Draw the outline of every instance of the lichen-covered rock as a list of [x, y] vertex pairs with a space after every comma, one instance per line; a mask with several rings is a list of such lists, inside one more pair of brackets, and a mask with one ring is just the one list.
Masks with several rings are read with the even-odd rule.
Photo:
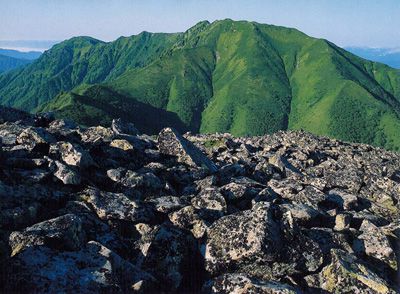
[[122, 293], [139, 291], [154, 290], [155, 281], [153, 277], [147, 273], [137, 268], [107, 248], [94, 241], [90, 241], [82, 250], [71, 252], [61, 252], [42, 246], [31, 247], [14, 257], [16, 260], [12, 268], [12, 273], [5, 290], [9, 292], [58, 293], [60, 292], [67, 293], [75, 292], [82, 293]]
[[114, 132], [119, 135], [121, 134], [132, 135], [134, 136], [139, 134], [137, 133], [139, 133], [134, 124], [127, 122], [120, 118], [116, 119], [113, 119], [112, 122], [111, 127]]
[[98, 127], [91, 127], [84, 131], [81, 136], [82, 137], [82, 141], [85, 143], [95, 144], [105, 142], [110, 142], [114, 139], [115, 135], [115, 134], [111, 129], [100, 126], [96, 126]]
[[240, 138], [225, 134], [179, 134], [171, 129], [163, 129], [157, 141], [147, 135], [137, 135], [133, 126], [122, 121], [115, 121], [110, 128], [98, 127], [82, 128], [67, 120], [55, 120], [51, 117], [18, 121], [10, 120], [1, 124], [2, 111], [0, 106], [0, 137], [1, 141], [0, 174], [0, 292], [69, 293], [73, 292], [94, 293], [136, 292], [153, 293], [197, 293], [201, 291], [224, 293], [394, 293], [400, 281], [398, 274], [400, 227], [400, 154], [361, 144], [351, 144], [316, 136], [300, 131], [279, 132], [265, 136]]
[[9, 239], [9, 243], [12, 250], [12, 256], [29, 247], [40, 245], [44, 245], [48, 247], [63, 250], [79, 250], [85, 242], [86, 236], [82, 228], [82, 220], [77, 216], [72, 214], [68, 214], [63, 216], [52, 219], [36, 224], [21, 231], [12, 232]]
[[185, 231], [168, 224], [163, 224], [145, 233], [137, 243], [137, 247], [140, 249], [141, 255], [137, 258], [136, 265], [154, 275], [162, 286], [164, 291], [175, 291], [181, 288], [186, 287], [192, 283], [198, 278], [199, 270], [194, 267], [197, 263], [196, 256], [196, 245], [193, 237]]
[[395, 290], [384, 280], [371, 270], [367, 268], [364, 264], [357, 260], [355, 256], [348, 253], [342, 250], [332, 249], [331, 252], [332, 259], [331, 263], [323, 268], [320, 273], [314, 276], [309, 276], [305, 278], [309, 286], [323, 289], [331, 293], [373, 293], [386, 294], [390, 293], [394, 294]]
[[251, 278], [243, 274], [224, 274], [206, 283], [203, 287], [203, 293], [244, 293], [271, 294], [300, 294], [301, 291], [289, 285], [275, 281], [265, 281]]
[[391, 245], [387, 236], [385, 235], [383, 230], [367, 220], [364, 220], [361, 225], [360, 230], [362, 234], [358, 236], [357, 240], [354, 243], [355, 251], [360, 253], [364, 253], [385, 263], [394, 270], [397, 271], [398, 267], [395, 253]]
[[195, 197], [191, 199], [192, 206], [196, 209], [200, 211], [200, 215], [204, 217], [214, 218], [218, 218], [222, 216], [226, 213], [227, 209], [227, 205], [225, 200], [219, 191], [215, 190], [206, 190]]
[[217, 167], [211, 160], [189, 141], [183, 137], [176, 131], [170, 128], [165, 128], [159, 133], [158, 140], [158, 145], [160, 152], [167, 155], [176, 156], [178, 161], [183, 162], [191, 166], [200, 167], [204, 167], [213, 172], [217, 171]]
[[65, 165], [58, 161], [55, 161], [50, 164], [50, 169], [54, 171], [54, 176], [64, 183], [66, 185], [79, 185], [81, 182], [81, 177], [78, 171], [69, 166]]
[[86, 168], [94, 164], [93, 160], [88, 152], [86, 152], [83, 148], [78, 145], [74, 145], [68, 142], [58, 142], [51, 145], [49, 153], [54, 156], [58, 157], [63, 160], [66, 164], [83, 168]]
[[131, 200], [125, 195], [121, 193], [104, 192], [94, 188], [89, 188], [79, 194], [79, 198], [90, 204], [100, 219], [105, 220], [121, 220], [133, 222], [143, 222], [150, 221], [153, 215], [153, 211], [148, 207]]
[[265, 279], [277, 278], [286, 274], [292, 274], [298, 270], [315, 271], [322, 262], [322, 256], [316, 243], [306, 237], [299, 231], [294, 229], [293, 219], [287, 218], [282, 226], [273, 218], [273, 210], [269, 204], [260, 202], [255, 205], [253, 209], [224, 217], [215, 222], [207, 231], [207, 240], [203, 248], [206, 269], [212, 276], [235, 269], [253, 276]]
[[50, 143], [54, 143], [56, 141], [54, 137], [48, 132], [45, 129], [41, 128], [36, 128], [30, 127], [26, 129], [18, 136], [16, 140], [18, 144], [22, 144], [26, 146], [33, 152], [41, 152], [45, 153], [48, 152], [49, 145]]

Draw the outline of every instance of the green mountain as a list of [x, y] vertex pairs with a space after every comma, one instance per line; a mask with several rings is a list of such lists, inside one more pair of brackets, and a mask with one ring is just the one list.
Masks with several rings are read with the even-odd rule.
[[[212, 23], [202, 22], [185, 32], [176, 34], [153, 34], [147, 33], [106, 43], [89, 38], [74, 38], [59, 44], [47, 52], [38, 60], [24, 69], [0, 76], [0, 100], [2, 104], [29, 110], [55, 110], [58, 116], [71, 116], [83, 124], [102, 123], [107, 124], [113, 116], [122, 116], [136, 123], [141, 129], [156, 130], [165, 123], [196, 132], [230, 132], [235, 135], [259, 135], [283, 129], [300, 129], [349, 141], [368, 143], [400, 151], [400, 71], [381, 64], [362, 59], [325, 40], [312, 38], [294, 29], [243, 21], [222, 20]], [[144, 122], [139, 119], [144, 113], [152, 117]], [[156, 109], [164, 111], [155, 115]], [[59, 94], [62, 90], [72, 92]]]
[[32, 62], [29, 60], [24, 59], [20, 59], [4, 55], [0, 54], [0, 73], [3, 72], [5, 72], [13, 69], [18, 68], [27, 64], [28, 64]]

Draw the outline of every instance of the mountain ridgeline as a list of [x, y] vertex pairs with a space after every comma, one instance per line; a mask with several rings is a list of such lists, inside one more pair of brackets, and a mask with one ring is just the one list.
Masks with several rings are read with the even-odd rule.
[[201, 22], [184, 33], [166, 34], [144, 32], [133, 37], [123, 37], [108, 43], [87, 37], [73, 38], [56, 45], [32, 64], [0, 76], [0, 103], [32, 112], [41, 111], [54, 111], [57, 117], [71, 117], [83, 125], [109, 124], [113, 117], [121, 117], [133, 122], [144, 132], [155, 133], [164, 126], [174, 126], [180, 130], [205, 133], [229, 132], [237, 136], [260, 135], [288, 129], [303, 129], [319, 135], [325, 135], [343, 140], [367, 143], [395, 150], [400, 150], [400, 71], [381, 64], [362, 59], [338, 47], [326, 40], [313, 38], [293, 29], [242, 21], [223, 20], [211, 23]]

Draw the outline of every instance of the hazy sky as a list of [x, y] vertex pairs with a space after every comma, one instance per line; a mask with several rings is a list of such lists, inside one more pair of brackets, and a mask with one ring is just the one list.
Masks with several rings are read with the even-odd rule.
[[238, 1], [230, 0], [86, 0], [0, 0], [0, 40], [61, 40], [80, 35], [87, 35], [107, 41], [113, 40], [122, 35], [127, 36], [138, 33], [144, 30], [154, 32], [172, 32], [183, 31], [201, 20], [212, 20], [230, 18], [237, 20], [249, 20], [297, 28], [309, 35], [328, 39], [341, 46], [400, 47], [400, 0], [242, 0]]

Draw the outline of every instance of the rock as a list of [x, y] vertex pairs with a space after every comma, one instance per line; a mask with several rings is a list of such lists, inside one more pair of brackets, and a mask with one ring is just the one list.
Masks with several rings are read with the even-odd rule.
[[387, 237], [382, 229], [376, 226], [368, 220], [364, 220], [361, 225], [360, 230], [362, 234], [358, 236], [357, 240], [353, 244], [355, 251], [359, 253], [363, 253], [385, 263], [394, 270], [396, 271], [398, 270], [398, 266], [395, 253]]
[[216, 219], [223, 216], [227, 210], [227, 205], [223, 196], [216, 190], [206, 190], [195, 197], [191, 201], [192, 205], [196, 210], [200, 211], [199, 214], [207, 219], [207, 218]]
[[242, 274], [224, 274], [206, 283], [203, 288], [203, 293], [249, 293], [272, 294], [300, 294], [301, 291], [289, 285], [281, 283], [274, 281], [265, 281], [252, 278]]
[[309, 286], [319, 288], [332, 293], [371, 293], [395, 293], [394, 289], [391, 289], [387, 282], [381, 278], [379, 276], [357, 260], [356, 257], [342, 250], [336, 249], [331, 250], [332, 259], [331, 263], [323, 268], [320, 273], [314, 276], [309, 276], [305, 278]]
[[89, 188], [79, 194], [79, 198], [91, 205], [100, 219], [105, 220], [122, 220], [137, 223], [150, 221], [153, 215], [152, 210], [146, 206], [130, 200], [126, 195], [119, 193], [104, 192], [94, 188]]
[[162, 196], [164, 197], [159, 197], [151, 199], [148, 202], [152, 203], [157, 211], [159, 212], [168, 214], [172, 212], [180, 209], [187, 205], [188, 203], [183, 200], [179, 197], [169, 196]]
[[172, 223], [178, 227], [182, 228], [191, 229], [193, 226], [195, 222], [200, 220], [200, 217], [193, 206], [186, 206], [181, 209], [173, 212], [169, 214], [169, 218]]
[[294, 224], [287, 224], [281, 227], [279, 223], [274, 220], [272, 210], [269, 204], [260, 202], [256, 204], [252, 210], [246, 211], [223, 217], [215, 222], [207, 231], [208, 238], [203, 248], [203, 253], [205, 260], [205, 268], [213, 276], [224, 272], [228, 272], [234, 269], [240, 272], [263, 279], [277, 278], [282, 275], [296, 272], [296, 268], [307, 268], [311, 271], [316, 270], [322, 262], [322, 257], [317, 245], [313, 241], [302, 235], [299, 231], [295, 232], [293, 228]]
[[161, 180], [157, 176], [150, 172], [144, 173], [145, 174], [140, 174], [136, 172], [122, 168], [112, 169], [107, 171], [107, 174], [110, 179], [116, 182], [123, 187], [139, 189], [138, 188], [146, 189], [150, 191], [159, 191], [163, 186]]
[[139, 133], [134, 124], [127, 122], [120, 118], [118, 119], [113, 119], [112, 122], [111, 127], [114, 132], [115, 133], [119, 135], [122, 134], [132, 135], [135, 136]]
[[54, 176], [60, 180], [66, 185], [80, 185], [81, 183], [81, 177], [79, 173], [71, 167], [65, 165], [58, 161], [54, 161], [50, 166], [50, 170], [54, 170]]
[[193, 267], [196, 263], [195, 240], [184, 231], [168, 224], [163, 224], [144, 234], [137, 244], [142, 254], [136, 261], [137, 266], [144, 269], [156, 277], [164, 291], [175, 291], [193, 282], [193, 279], [199, 278], [197, 269]]
[[308, 223], [309, 224], [317, 224], [319, 219], [320, 221], [323, 217], [323, 215], [317, 210], [307, 205], [303, 204], [300, 204], [295, 203], [291, 204], [284, 204], [280, 205], [280, 209], [281, 208], [285, 211], [290, 211], [291, 214], [296, 221], [304, 225]]
[[26, 129], [17, 137], [16, 142], [19, 144], [27, 145], [30, 151], [35, 152], [47, 153], [49, 148], [49, 144], [56, 141], [54, 137], [48, 132], [42, 128], [36, 128], [30, 127]]
[[84, 168], [94, 165], [94, 161], [88, 152], [86, 152], [83, 148], [78, 145], [74, 145], [68, 142], [58, 142], [50, 146], [50, 154], [59, 158], [63, 160], [66, 164], [79, 167]]
[[335, 218], [335, 223], [334, 230], [338, 231], [342, 231], [350, 228], [351, 220], [351, 215], [347, 214], [337, 214]]
[[182, 137], [178, 132], [173, 129], [169, 128], [165, 128], [159, 133], [158, 140], [158, 147], [161, 153], [177, 157], [178, 162], [182, 162], [195, 167], [203, 167], [207, 168], [211, 172], [216, 172], [217, 168], [215, 164], [205, 155], [196, 147], [189, 141]]
[[157, 144], [149, 135], [137, 135], [132, 125], [121, 120], [114, 121], [112, 128], [94, 127], [83, 129], [70, 121], [45, 119], [34, 122], [30, 117], [17, 121], [11, 116], [7, 122], [1, 123], [2, 111], [0, 107], [0, 269], [0, 292], [68, 293], [72, 292], [95, 293], [133, 292], [158, 293], [234, 292], [241, 293], [396, 293], [400, 279], [395, 273], [399, 271], [400, 209], [400, 154], [361, 144], [352, 144], [317, 136], [301, 131], [281, 131], [271, 135], [241, 138], [225, 134], [187, 134], [181, 136], [171, 129], [165, 129], [160, 133]]
[[116, 148], [120, 149], [124, 151], [134, 150], [135, 149], [133, 145], [129, 142], [127, 140], [121, 139], [114, 139], [110, 144], [110, 146]]
[[340, 205], [343, 210], [352, 210], [356, 208], [358, 203], [358, 199], [356, 195], [347, 192], [339, 189], [332, 189], [334, 190], [330, 190], [328, 194], [328, 199], [329, 197], [330, 201], [335, 202], [339, 205]]
[[52, 219], [39, 223], [27, 228], [20, 232], [17, 231], [10, 234], [10, 246], [12, 250], [12, 256], [27, 248], [32, 246], [43, 245], [52, 248], [62, 250], [79, 250], [85, 243], [86, 238], [85, 233], [82, 229], [82, 220], [77, 216], [72, 214], [68, 214], [63, 216]]
[[35, 247], [31, 247], [14, 257], [18, 262], [14, 263], [10, 281], [6, 288], [7, 292], [21, 291], [26, 292], [49, 293], [61, 292], [68, 293], [74, 292], [85, 293], [122, 293], [130, 291], [134, 288], [143, 291], [154, 289], [155, 280], [152, 276], [145, 272], [140, 270], [107, 248], [94, 241], [90, 241], [82, 250], [73, 252], [60, 252], [43, 246]]
[[114, 139], [115, 135], [113, 131], [111, 129], [100, 126], [96, 126], [98, 127], [91, 127], [84, 131], [81, 136], [84, 143], [96, 144], [104, 142], [110, 142]]

